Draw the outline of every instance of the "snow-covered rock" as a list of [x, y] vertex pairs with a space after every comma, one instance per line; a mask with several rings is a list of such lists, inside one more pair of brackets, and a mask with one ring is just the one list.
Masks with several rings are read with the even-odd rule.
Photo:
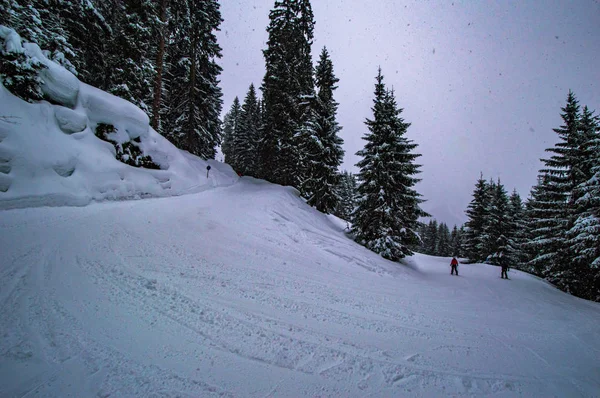
[[131, 103], [123, 99], [102, 91], [94, 87], [81, 83], [81, 92], [80, 105], [85, 111], [91, 122], [111, 124], [121, 131], [126, 132], [130, 139], [147, 136], [150, 127], [148, 116], [140, 109]]
[[81, 132], [86, 129], [87, 125], [87, 116], [83, 114], [64, 107], [55, 107], [55, 117], [61, 130], [66, 133], [69, 134]]
[[[16, 97], [0, 84], [0, 199], [0, 209], [35, 206], [85, 205], [94, 200], [122, 199], [171, 196], [201, 191], [213, 187], [233, 184], [239, 178], [229, 166], [215, 161], [206, 161], [178, 149], [150, 127], [147, 115], [131, 103], [78, 81], [74, 75], [45, 56], [38, 46], [29, 43], [21, 44], [18, 34], [4, 27], [0, 27], [0, 35], [4, 40], [4, 44], [42, 62], [47, 67], [44, 71], [44, 93], [52, 102], [29, 103]], [[94, 135], [98, 123], [113, 125], [115, 132], [110, 138], [117, 146], [134, 140], [135, 145], [156, 164], [160, 166], [160, 170], [133, 167], [115, 159], [115, 146]], [[212, 169], [207, 177], [206, 168], [209, 164]]]

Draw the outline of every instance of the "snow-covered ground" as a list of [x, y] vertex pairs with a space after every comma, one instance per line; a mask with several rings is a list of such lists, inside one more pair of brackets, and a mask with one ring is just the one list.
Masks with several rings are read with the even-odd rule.
[[598, 396], [600, 389], [600, 305], [571, 297], [530, 275], [510, 270], [508, 281], [500, 279], [500, 269], [486, 265], [460, 265], [460, 277], [450, 276], [449, 259], [416, 255], [402, 264], [391, 263], [355, 244], [344, 235], [344, 223], [310, 209], [293, 190], [244, 177], [236, 184], [184, 196], [121, 202], [94, 203], [89, 206], [17, 209], [0, 211], [0, 396], [34, 397], [209, 396], [345, 396], [526, 396], [551, 397]]

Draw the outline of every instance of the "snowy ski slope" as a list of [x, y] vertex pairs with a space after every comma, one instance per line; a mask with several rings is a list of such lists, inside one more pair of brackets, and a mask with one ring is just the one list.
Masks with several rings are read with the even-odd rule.
[[308, 208], [294, 190], [243, 177], [237, 184], [179, 197], [93, 204], [85, 207], [28, 208], [0, 211], [0, 397], [48, 397], [209, 396], [266, 397], [331, 396], [335, 397], [462, 396], [592, 397], [600, 395], [600, 305], [574, 298], [527, 274], [509, 271], [510, 281], [501, 280], [499, 269], [484, 264], [459, 266], [460, 277], [450, 276], [449, 259], [416, 255], [401, 265], [389, 262], [357, 245], [344, 235], [344, 223]]

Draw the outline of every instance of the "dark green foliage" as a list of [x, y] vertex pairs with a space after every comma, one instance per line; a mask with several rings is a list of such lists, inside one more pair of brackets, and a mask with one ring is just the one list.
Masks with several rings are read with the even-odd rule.
[[489, 188], [487, 182], [483, 179], [483, 175], [480, 175], [473, 194], [473, 198], [468, 207], [466, 213], [469, 219], [465, 225], [465, 233], [464, 254], [471, 262], [482, 262], [487, 256], [484, 246], [484, 234], [485, 222], [488, 211], [487, 205], [489, 201]]
[[39, 73], [45, 66], [38, 61], [26, 56], [24, 53], [13, 52], [9, 52], [4, 49], [3, 43], [0, 39], [0, 80], [7, 89], [16, 96], [26, 101], [31, 102], [38, 101], [44, 98], [41, 88], [42, 80]]
[[153, 38], [159, 27], [159, 23], [157, 19], [154, 1], [146, 0], [126, 0], [119, 4], [113, 31], [114, 38], [110, 63], [113, 65], [111, 71], [109, 92], [135, 104], [147, 113], [149, 113], [152, 94], [151, 88], [153, 84], [155, 69], [153, 62], [154, 54]]
[[343, 171], [340, 176], [339, 184], [337, 190], [340, 199], [335, 210], [334, 214], [344, 220], [351, 222], [351, 218], [357, 202], [357, 184], [355, 176], [351, 173], [347, 171]]
[[310, 116], [310, 107], [314, 94], [313, 70], [311, 56], [314, 22], [312, 11], [309, 0], [277, 0], [269, 15], [269, 19], [267, 48], [263, 52], [265, 59], [266, 71], [262, 86], [264, 111], [263, 124], [258, 156], [258, 176], [271, 182], [298, 187], [300, 182], [301, 156], [298, 143], [295, 137], [297, 132], [305, 126]]
[[503, 185], [498, 181], [497, 183], [489, 182], [488, 189], [489, 202], [485, 217], [482, 238], [483, 254], [487, 262], [498, 265], [498, 259], [505, 257], [509, 241], [512, 237], [513, 231], [511, 227], [510, 211], [508, 197]]
[[198, 2], [180, 0], [171, 2], [169, 28], [172, 33], [167, 45], [168, 78], [164, 104], [167, 104], [161, 118], [163, 135], [180, 148], [206, 159], [214, 159], [216, 152], [216, 148], [221, 142], [220, 112], [222, 105], [222, 93], [218, 83], [218, 77], [222, 68], [216, 63], [216, 59], [221, 57], [221, 48], [217, 43], [215, 34], [222, 20], [217, 1], [213, 0]]
[[437, 234], [438, 240], [436, 250], [436, 256], [448, 257], [452, 255], [452, 250], [450, 238], [450, 232], [448, 226], [444, 223], [440, 223], [438, 229]]
[[463, 255], [462, 245], [463, 239], [462, 239], [464, 232], [463, 226], [459, 230], [455, 224], [451, 233], [450, 240], [451, 255], [454, 257], [462, 257]]
[[234, 137], [234, 146], [236, 150], [239, 165], [239, 169], [242, 174], [256, 177], [258, 173], [258, 163], [257, 159], [258, 149], [258, 143], [260, 138], [261, 118], [260, 104], [253, 84], [251, 84], [245, 98], [241, 109], [239, 123], [239, 131]]
[[235, 97], [230, 110], [224, 115], [223, 130], [223, 143], [221, 149], [224, 155], [224, 161], [231, 166], [236, 172], [241, 173], [240, 167], [238, 163], [237, 148], [235, 144], [236, 138], [239, 134], [240, 125], [241, 107], [238, 97]]
[[438, 235], [438, 225], [437, 220], [434, 219], [429, 221], [427, 225], [424, 229], [422, 237], [422, 243], [423, 253], [431, 255], [437, 255]]
[[343, 158], [344, 152], [342, 148], [343, 140], [337, 135], [341, 129], [336, 120], [337, 104], [333, 97], [333, 91], [337, 88], [336, 84], [339, 80], [334, 75], [332, 63], [326, 48], [323, 48], [315, 74], [318, 92], [312, 106], [310, 118], [301, 130], [297, 137], [300, 147], [302, 162], [302, 170], [300, 190], [307, 199], [307, 203], [323, 213], [332, 213], [340, 200], [337, 190], [340, 177], [338, 170]]
[[110, 143], [114, 146], [116, 153], [116, 159], [128, 165], [135, 167], [140, 167], [150, 169], [160, 169], [160, 166], [153, 162], [152, 158], [148, 155], [144, 155], [139, 145], [141, 141], [138, 137], [128, 142], [120, 143], [110, 138], [110, 134], [116, 132], [115, 126], [108, 124], [100, 123], [96, 126], [95, 135], [102, 140]]
[[356, 154], [364, 158], [356, 165], [360, 168], [359, 178], [360, 184], [358, 189], [360, 197], [353, 218], [354, 222], [353, 229], [357, 242], [395, 262], [413, 252], [409, 249], [420, 242], [417, 232], [419, 217], [428, 215], [418, 206], [422, 201], [413, 186], [420, 180], [414, 177], [419, 171], [419, 166], [413, 163], [419, 155], [411, 152], [418, 146], [408, 140], [405, 135], [409, 125], [399, 116], [402, 110], [398, 108], [393, 93], [387, 90], [383, 82], [383, 77], [380, 69], [375, 87], [375, 96], [373, 109], [373, 118], [366, 121], [369, 131], [363, 138], [368, 143]]

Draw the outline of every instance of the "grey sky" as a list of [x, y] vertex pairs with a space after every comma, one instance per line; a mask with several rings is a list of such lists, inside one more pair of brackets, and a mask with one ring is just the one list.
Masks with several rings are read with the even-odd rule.
[[[545, 149], [554, 145], [558, 136], [551, 130], [561, 124], [560, 111], [571, 88], [581, 103], [600, 111], [600, 2], [592, 0], [554, 1], [488, 1], [312, 0], [316, 23], [312, 58], [316, 60], [323, 45], [328, 47], [339, 82], [335, 97], [339, 103], [338, 119], [343, 128], [341, 135], [346, 153], [343, 168], [356, 173], [357, 151], [363, 147], [364, 121], [371, 113], [375, 76], [380, 64], [388, 87], [393, 87], [405, 120], [412, 123], [407, 135], [419, 145], [422, 182], [416, 187], [428, 202], [422, 206], [439, 220], [452, 224], [465, 221], [464, 213], [480, 171], [487, 179], [499, 177], [509, 192], [515, 187], [525, 200], [535, 180]], [[236, 94], [242, 101], [250, 83], [260, 86], [264, 73], [264, 59], [261, 51], [266, 46], [268, 17], [275, 0], [221, 0], [221, 9], [224, 20], [218, 38], [223, 50], [221, 85], [224, 93], [224, 111], [228, 110]]]

